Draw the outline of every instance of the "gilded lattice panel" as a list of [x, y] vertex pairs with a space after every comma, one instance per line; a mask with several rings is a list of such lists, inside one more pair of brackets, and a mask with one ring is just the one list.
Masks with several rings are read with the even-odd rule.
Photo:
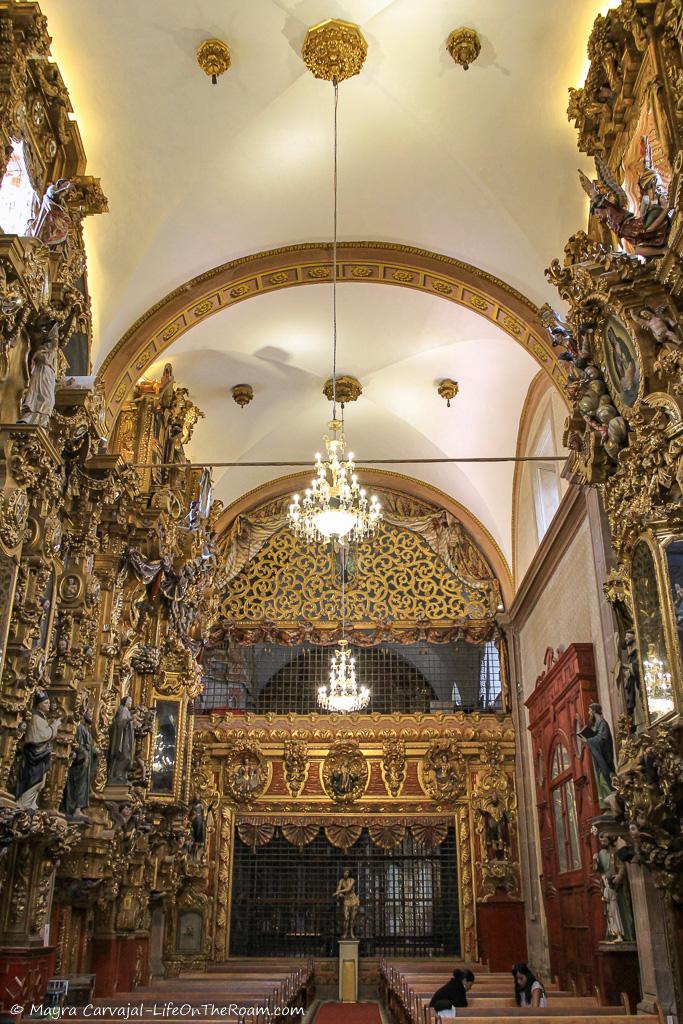
[[[346, 618], [350, 623], [407, 622], [425, 622], [450, 624], [455, 621], [485, 619], [491, 616], [484, 595], [455, 576], [422, 538], [413, 532], [383, 523], [372, 541], [359, 546], [348, 563], [348, 578], [346, 596]], [[264, 622], [293, 623], [303, 620], [313, 622], [335, 622], [341, 619], [341, 603], [339, 555], [320, 545], [307, 547], [284, 527], [274, 534], [259, 552], [230, 583], [222, 606], [222, 617], [228, 621], [248, 623]]]

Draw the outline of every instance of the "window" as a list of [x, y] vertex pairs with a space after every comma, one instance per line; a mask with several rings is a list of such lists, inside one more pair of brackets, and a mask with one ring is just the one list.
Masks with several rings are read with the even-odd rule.
[[559, 873], [575, 870], [581, 867], [578, 821], [573, 778], [569, 774], [571, 767], [571, 760], [565, 747], [559, 742], [553, 752], [551, 763], [551, 795]]
[[540, 542], [549, 527], [559, 504], [559, 486], [556, 468], [553, 463], [537, 463], [534, 468], [534, 495], [536, 514], [537, 534]]
[[25, 160], [23, 142], [12, 140], [12, 152], [0, 188], [0, 226], [5, 233], [10, 234], [25, 235], [32, 217], [37, 199], [36, 194], [31, 184]]

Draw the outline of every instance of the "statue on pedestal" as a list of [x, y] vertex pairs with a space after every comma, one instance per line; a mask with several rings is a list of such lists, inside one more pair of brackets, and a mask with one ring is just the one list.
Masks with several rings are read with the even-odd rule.
[[360, 904], [359, 897], [356, 891], [356, 883], [349, 869], [345, 869], [333, 897], [341, 902], [343, 911], [343, 922], [342, 939], [356, 939], [355, 926]]
[[16, 796], [18, 806], [24, 809], [36, 810], [39, 794], [45, 785], [51, 761], [52, 743], [61, 725], [61, 719], [57, 719], [50, 723], [47, 719], [50, 708], [50, 700], [46, 691], [36, 690], [33, 701], [33, 711], [20, 752], [20, 761], [17, 773]]
[[591, 703], [589, 707], [590, 716], [588, 726], [578, 730], [578, 735], [585, 740], [589, 748], [594, 769], [599, 800], [602, 808], [608, 806], [608, 799], [613, 791], [612, 780], [615, 770], [613, 741], [609, 725], [603, 716], [601, 704]]
[[34, 424], [46, 428], [55, 406], [55, 395], [59, 355], [59, 323], [55, 320], [47, 320], [40, 328], [37, 345], [32, 355], [30, 376], [27, 390], [22, 401], [20, 423]]
[[48, 186], [42, 199], [38, 214], [28, 230], [28, 235], [38, 239], [50, 248], [64, 243], [67, 239], [72, 223], [67, 201], [69, 193], [74, 189], [73, 183], [67, 179], [60, 179]]
[[93, 746], [91, 730], [92, 720], [92, 713], [90, 709], [86, 709], [76, 731], [75, 740], [77, 746], [68, 774], [61, 808], [68, 816], [88, 820], [82, 811], [89, 806], [90, 798], [91, 781], [94, 775], [99, 751]]
[[127, 785], [129, 781], [129, 775], [135, 758], [135, 731], [136, 719], [132, 710], [132, 699], [129, 695], [122, 699], [109, 731], [109, 744], [107, 754], [107, 780], [109, 785]]
[[606, 923], [605, 941], [610, 942], [630, 941], [634, 939], [634, 925], [625, 862], [618, 857], [614, 840], [611, 836], [605, 833], [598, 833], [600, 848], [593, 856], [593, 869], [601, 876], [602, 888], [602, 897]]

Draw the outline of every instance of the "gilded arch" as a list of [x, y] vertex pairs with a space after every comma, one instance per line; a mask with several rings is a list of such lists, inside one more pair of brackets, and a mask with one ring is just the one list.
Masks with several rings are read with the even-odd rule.
[[[251, 297], [283, 288], [331, 281], [331, 245], [309, 242], [254, 254], [223, 264], [185, 283], [152, 307], [126, 332], [104, 361], [97, 377], [103, 381], [107, 398], [107, 423], [111, 428], [122, 405], [145, 370], [182, 335], [207, 318]], [[567, 374], [538, 319], [538, 308], [523, 295], [499, 279], [471, 265], [435, 252], [390, 243], [368, 241], [338, 244], [338, 273], [339, 281], [384, 284], [419, 290], [469, 309], [493, 323], [528, 351], [563, 395]]]

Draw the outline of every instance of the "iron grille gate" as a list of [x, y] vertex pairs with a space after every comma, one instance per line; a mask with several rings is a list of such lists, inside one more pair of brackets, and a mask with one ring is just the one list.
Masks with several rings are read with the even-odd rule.
[[252, 849], [235, 836], [230, 951], [232, 956], [336, 956], [342, 916], [332, 897], [344, 869], [349, 867], [357, 881], [361, 905], [357, 924], [361, 956], [395, 955], [418, 956], [460, 954], [457, 865], [455, 831], [452, 827], [443, 842], [432, 850], [418, 845], [409, 834], [393, 849], [385, 850], [373, 844], [366, 830], [346, 854], [321, 835], [300, 850], [278, 835], [266, 845]]

